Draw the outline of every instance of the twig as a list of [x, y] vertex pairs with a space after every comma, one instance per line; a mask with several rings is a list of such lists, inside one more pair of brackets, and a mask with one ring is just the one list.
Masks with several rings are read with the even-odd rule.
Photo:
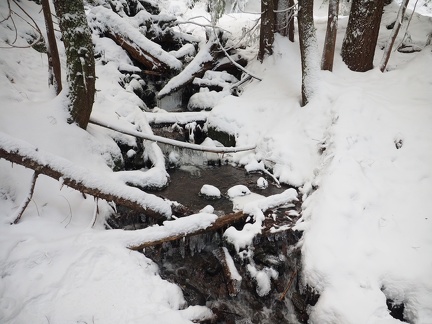
[[13, 224], [17, 224], [20, 220], [24, 212], [32, 198], [36, 182], [39, 172], [37, 171], [36, 170], [33, 174], [31, 181], [30, 189], [28, 194], [18, 210], [17, 215], [14, 220]]
[[99, 214], [98, 202], [98, 198], [96, 196], [95, 199], [95, 206], [94, 210], [92, 223], [91, 228], [93, 228], [95, 224], [97, 219], [97, 215]]
[[384, 72], [388, 63], [390, 57], [391, 51], [399, 31], [401, 26], [409, 0], [403, 0], [399, 9], [394, 27], [393, 28], [390, 36], [385, 47], [383, 56], [380, 64], [380, 68], [381, 72]]
[[295, 270], [292, 274], [291, 276], [287, 287], [281, 295], [279, 299], [281, 301], [283, 300], [291, 287], [294, 279], [297, 273], [297, 270]]
[[252, 73], [247, 70], [239, 64], [232, 59], [223, 46], [220, 42], [219, 38], [215, 30], [215, 26], [213, 26], [213, 31], [215, 35], [215, 38], [222, 51], [223, 51], [225, 55], [231, 62], [231, 63], [244, 72], [254, 78], [260, 81], [262, 81], [262, 78], [256, 76]]
[[398, 46], [396, 47], [398, 48], [402, 45], [404, 41], [407, 36], [408, 31], [409, 27], [410, 24], [416, 8], [418, 1], [419, 0], [416, 0], [416, 1], [412, 10], [412, 12], [408, 21], [407, 24], [405, 31], [404, 36], [402, 39], [402, 40]]

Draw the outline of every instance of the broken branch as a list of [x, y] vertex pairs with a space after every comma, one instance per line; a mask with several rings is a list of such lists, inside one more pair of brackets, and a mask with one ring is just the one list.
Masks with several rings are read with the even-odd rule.
[[87, 169], [76, 166], [70, 161], [47, 152], [43, 152], [29, 143], [14, 138], [4, 133], [0, 132], [0, 157], [14, 163], [16, 163], [58, 180], [62, 179], [62, 183], [81, 192], [109, 201], [113, 201], [117, 204], [136, 210], [145, 212], [148, 216], [156, 218], [165, 218], [171, 216], [171, 208], [169, 204], [161, 198], [154, 195], [148, 194], [136, 188], [130, 187], [124, 184], [106, 177], [106, 174], [99, 176]]
[[31, 181], [30, 189], [28, 194], [27, 196], [20, 207], [17, 213], [14, 221], [13, 224], [17, 224], [20, 220], [24, 212], [32, 198], [36, 182], [39, 172], [35, 171], [33, 174]]

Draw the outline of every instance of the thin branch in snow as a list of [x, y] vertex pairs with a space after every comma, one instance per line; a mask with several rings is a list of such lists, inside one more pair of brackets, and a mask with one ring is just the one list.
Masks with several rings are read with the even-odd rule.
[[412, 12], [409, 19], [405, 30], [404, 37], [403, 37], [401, 42], [400, 43], [397, 47], [398, 48], [402, 45], [406, 38], [408, 33], [408, 29], [413, 16], [418, 2], [418, 0], [416, 0], [416, 1], [412, 10]]
[[254, 78], [260, 81], [262, 81], [262, 78], [259, 77], [250, 72], [243, 67], [232, 59], [230, 55], [227, 52], [221, 43], [219, 39], [219, 37], [217, 37], [217, 32], [216, 34], [215, 26], [213, 26], [213, 30], [215, 37], [216, 40], [219, 46], [224, 53], [227, 58], [231, 61], [231, 63], [244, 72]]
[[294, 4], [293, 6], [280, 10], [273, 10], [274, 13], [282, 13], [287, 12], [293, 9], [298, 6], [298, 4]]
[[[61, 195], [60, 196], [64, 199], [65, 199], [68, 205], [69, 209], [69, 220], [67, 224], [66, 223], [65, 227], [66, 229], [71, 222], [72, 218], [72, 215], [73, 217], [71, 206], [69, 201], [65, 196]], [[67, 218], [67, 217], [61, 222], [62, 224]]]
[[405, 13], [409, 0], [403, 0], [399, 9], [396, 20], [395, 24], [393, 27], [391, 34], [384, 50], [384, 53], [380, 64], [380, 68], [381, 72], [384, 72], [388, 63], [390, 57], [391, 51], [399, 31], [404, 17]]
[[[176, 22], [176, 25], [187, 24], [193, 24], [202, 27], [208, 28], [213, 28], [214, 26], [206, 24], [202, 24], [191, 21], [186, 21], [182, 22]], [[227, 30], [216, 26], [215, 28], [222, 30], [230, 34], [232, 33]]]
[[17, 224], [20, 220], [31, 199], [33, 195], [34, 190], [37, 178], [39, 174], [39, 172], [35, 171], [33, 174], [31, 181], [30, 188], [29, 192], [27, 196], [19, 208], [15, 217], [13, 224]]
[[295, 277], [297, 273], [297, 270], [295, 270], [292, 274], [291, 276], [288, 284], [287, 287], [281, 295], [279, 299], [281, 302], [284, 299], [290, 288], [291, 287]]
[[90, 227], [93, 228], [96, 222], [98, 214], [99, 214], [98, 200], [99, 200], [96, 196], [95, 198], [95, 207], [94, 209], [92, 222]]
[[10, 17], [11, 19], [11, 13], [10, 0], [7, 0], [8, 9], [8, 13], [6, 17], [4, 19], [0, 20], [0, 24], [1, 23], [8, 20]]
[[[0, 48], [4, 49], [11, 48], [27, 48], [32, 47], [36, 44], [40, 42], [41, 39], [43, 39], [42, 33], [36, 22], [34, 20], [27, 12], [27, 11], [20, 6], [17, 2], [16, 0], [13, 0], [13, 2], [28, 18], [33, 23], [31, 23], [26, 19], [19, 14], [10, 7], [10, 1], [8, 0], [7, 3], [8, 3], [9, 11], [8, 15], [6, 19], [2, 20], [2, 22], [9, 19], [10, 18], [14, 27], [15, 33], [15, 37], [13, 41], [6, 47], [0, 47]], [[18, 31], [12, 14], [14, 14], [20, 18], [31, 27], [36, 31], [37, 35], [36, 40], [30, 44], [25, 46], [15, 45], [16, 42], [18, 38]]]

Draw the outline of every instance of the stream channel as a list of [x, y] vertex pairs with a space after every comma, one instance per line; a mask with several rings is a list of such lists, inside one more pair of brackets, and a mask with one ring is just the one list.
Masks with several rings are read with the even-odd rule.
[[[158, 264], [161, 277], [176, 284], [182, 289], [187, 305], [204, 305], [210, 308], [216, 316], [212, 319], [201, 323], [306, 323], [308, 318], [307, 313], [307, 305], [315, 304], [317, 297], [311, 292], [302, 288], [299, 283], [300, 273], [300, 250], [295, 246], [301, 237], [301, 233], [290, 228], [301, 215], [301, 202], [297, 201], [282, 208], [266, 211], [262, 232], [254, 238], [252, 246], [238, 253], [233, 246], [223, 238], [224, 229], [194, 236], [178, 241], [144, 249], [144, 254]], [[157, 191], [147, 191], [178, 203], [180, 207], [174, 213], [178, 217], [186, 216], [199, 211], [207, 205], [213, 206], [215, 214], [221, 215], [233, 212], [233, 203], [226, 194], [228, 189], [236, 185], [245, 185], [252, 193], [264, 196], [269, 196], [283, 192], [289, 187], [276, 185], [271, 178], [260, 173], [247, 173], [243, 167], [236, 167], [221, 161], [208, 161], [198, 158], [194, 164], [179, 164], [169, 169], [170, 183], [168, 187]], [[119, 217], [111, 220], [111, 227], [132, 230], [151, 226], [151, 220], [143, 214], [119, 209]], [[222, 197], [218, 199], [210, 199], [199, 194], [203, 184], [213, 185], [220, 190]], [[226, 268], [231, 259], [241, 278], [236, 278]], [[268, 182], [268, 187], [263, 189], [258, 187], [257, 180], [263, 176]], [[240, 231], [245, 224], [244, 220], [232, 225]], [[166, 154], [168, 148], [162, 148]], [[263, 285], [267, 287], [263, 293]]]

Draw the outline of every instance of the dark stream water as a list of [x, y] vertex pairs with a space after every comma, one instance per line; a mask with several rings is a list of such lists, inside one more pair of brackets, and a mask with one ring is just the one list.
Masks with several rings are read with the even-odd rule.
[[[239, 168], [228, 165], [214, 166], [206, 166], [184, 165], [179, 168], [169, 170], [171, 181], [168, 187], [155, 193], [172, 201], [176, 201], [189, 208], [191, 211], [196, 212], [208, 205], [212, 205], [217, 213], [225, 214], [232, 212], [232, 203], [226, 194], [228, 189], [236, 185], [245, 185], [250, 191], [265, 196], [269, 196], [282, 192], [289, 187], [278, 187], [271, 183], [270, 179], [267, 179], [269, 184], [267, 188], [262, 189], [257, 186], [257, 180], [263, 175], [255, 173], [254, 174], [248, 173], [243, 168]], [[212, 185], [216, 187], [220, 190], [222, 197], [219, 199], [207, 199], [199, 194], [201, 189], [204, 184]]]

